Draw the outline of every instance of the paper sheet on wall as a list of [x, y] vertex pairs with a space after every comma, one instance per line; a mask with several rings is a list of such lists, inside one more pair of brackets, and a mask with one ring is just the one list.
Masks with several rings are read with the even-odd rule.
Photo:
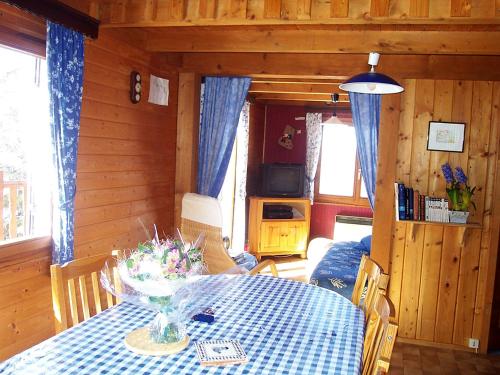
[[169, 92], [169, 80], [151, 75], [150, 76], [150, 85], [149, 96], [148, 101], [151, 103], [166, 106], [168, 106]]

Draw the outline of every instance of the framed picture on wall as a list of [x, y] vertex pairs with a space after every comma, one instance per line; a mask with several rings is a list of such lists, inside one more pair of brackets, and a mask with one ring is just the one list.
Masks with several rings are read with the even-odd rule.
[[465, 128], [465, 123], [460, 123], [440, 122], [430, 121], [429, 124], [428, 137], [427, 150], [437, 151], [458, 152], [463, 152]]

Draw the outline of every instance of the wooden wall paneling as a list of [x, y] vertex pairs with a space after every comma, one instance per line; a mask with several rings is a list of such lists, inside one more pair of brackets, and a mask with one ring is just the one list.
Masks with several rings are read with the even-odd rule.
[[50, 278], [48, 270], [51, 262], [51, 241], [49, 237], [2, 246], [0, 254], [0, 361], [5, 359], [53, 335], [54, 331], [50, 294]]
[[[487, 209], [485, 204], [489, 148], [492, 98], [492, 82], [475, 82], [473, 90], [472, 120], [471, 118], [468, 158], [468, 175], [472, 186], [477, 185], [482, 193], [474, 197], [477, 209], [474, 215], [484, 217]], [[481, 231], [474, 230], [470, 232], [462, 249], [455, 319], [455, 324], [453, 332], [453, 340], [455, 344], [466, 345], [467, 339], [471, 337], [474, 314], [474, 308], [476, 297], [476, 289], [479, 267]], [[488, 228], [484, 228], [484, 232], [488, 232]]]
[[394, 307], [394, 319], [399, 322], [400, 320], [400, 315], [401, 297], [404, 268], [403, 269], [405, 254], [406, 230], [406, 224], [403, 222], [395, 221], [393, 229], [393, 236], [391, 244], [391, 249], [390, 278], [388, 295]]
[[307, 20], [311, 18], [311, 1], [313, 0], [297, 0], [297, 18], [300, 20]]
[[200, 18], [200, 12], [199, 14], [200, 6], [200, 0], [192, 0], [188, 1], [184, 1], [184, 19], [188, 21], [193, 19], [197, 19]]
[[432, 19], [442, 19], [449, 18], [450, 16], [451, 0], [441, 0], [439, 1], [429, 1], [428, 8], [428, 17]]
[[281, 0], [264, 0], [264, 18], [280, 18], [281, 14]]
[[246, 17], [247, 0], [232, 0], [231, 3], [231, 16], [232, 18], [241, 19], [245, 19]]
[[[490, 128], [491, 118], [491, 107], [493, 82], [474, 82], [471, 123], [471, 129], [469, 141], [469, 147], [467, 171], [467, 175], [469, 178], [469, 185], [477, 187], [475, 192], [473, 201], [475, 202], [476, 210], [471, 210], [469, 221], [482, 222], [484, 206], [484, 198], [486, 178]], [[463, 167], [465, 172], [465, 166], [461, 166]]]
[[410, 184], [410, 168], [411, 162], [412, 140], [413, 126], [415, 111], [415, 100], [416, 80], [403, 80], [405, 91], [401, 95], [401, 111], [399, 127], [398, 150], [398, 155], [396, 163], [396, 177], [397, 181], [402, 182], [408, 187]]
[[200, 92], [201, 78], [197, 74], [191, 73], [179, 73], [178, 117], [176, 151], [175, 197], [175, 213], [174, 222], [176, 227], [180, 227], [180, 219], [182, 198], [185, 192], [196, 192], [198, 130], [199, 126], [200, 112]]
[[495, 10], [496, 17], [500, 17], [500, 0], [496, 0]]
[[329, 18], [333, 9], [333, 5], [339, 1], [335, 0], [332, 0], [331, 2], [327, 0], [311, 0], [311, 20], [323, 20]]
[[250, 20], [263, 19], [264, 17], [264, 2], [260, 0], [247, 0], [247, 19]]
[[[406, 90], [401, 95], [401, 106], [399, 123], [397, 156], [396, 163], [395, 181], [403, 182], [408, 187], [410, 182], [411, 148], [414, 116], [416, 80], [405, 80], [401, 82]], [[405, 249], [406, 229], [406, 224], [403, 222], [396, 222], [393, 231], [390, 271], [389, 298], [393, 302], [395, 310], [395, 319], [399, 322], [399, 313], [401, 298], [401, 288], [403, 273], [403, 266]]]
[[496, 3], [491, 0], [471, 0], [471, 17], [476, 18], [490, 18], [495, 17], [496, 9], [495, 11]]
[[443, 227], [439, 225], [425, 227], [423, 247], [422, 266], [418, 310], [418, 316], [416, 334], [417, 339], [432, 341], [434, 340], [434, 332], [436, 321], [436, 308], [438, 300], [439, 278], [439, 273], [441, 262], [441, 247], [443, 240]]
[[391, 231], [387, 229], [392, 227], [394, 219], [394, 212], [393, 199], [387, 199], [387, 197], [392, 197], [394, 193], [395, 161], [397, 153], [397, 148], [389, 146], [397, 143], [400, 112], [400, 97], [396, 95], [383, 96], [382, 102], [379, 131], [376, 185], [376, 193], [374, 205], [375, 209], [373, 220], [372, 249], [370, 255], [382, 268], [387, 273], [389, 269], [391, 241]]
[[352, 19], [369, 19], [370, 5], [370, 0], [348, 0], [348, 17]]
[[424, 18], [429, 16], [429, 1], [431, 0], [410, 0], [410, 8], [409, 15], [415, 17], [422, 17]]
[[[427, 124], [432, 117], [434, 94], [434, 81], [428, 80], [417, 80], [415, 90], [414, 127], [412, 137], [412, 146], [410, 180], [410, 186], [418, 190], [423, 194], [426, 194], [428, 189], [428, 172], [430, 155], [426, 149], [427, 137]], [[420, 279], [422, 264], [424, 232], [423, 227], [415, 233], [415, 239], [411, 241], [411, 236], [407, 227], [404, 263], [404, 270], [402, 282], [402, 290], [400, 306], [400, 328], [401, 336], [408, 338], [415, 338], [416, 334], [419, 301]]]
[[298, 2], [295, 0], [282, 0], [281, 5], [281, 18], [285, 20], [296, 20], [298, 17]]
[[471, 0], [451, 0], [451, 10], [450, 15], [453, 17], [470, 17], [471, 15]]
[[[425, 228], [419, 301], [417, 328], [416, 338], [431, 341], [434, 339], [434, 330], [436, 314], [436, 308], [438, 293], [440, 264], [441, 260], [441, 246], [443, 238], [443, 228], [440, 226], [426, 226]], [[449, 121], [452, 113], [452, 105], [453, 81], [435, 81], [435, 85], [433, 109], [433, 119], [439, 121]], [[441, 171], [441, 165], [448, 161], [448, 152], [429, 152], [430, 156], [428, 175], [428, 187], [427, 191], [429, 196], [440, 197], [444, 197], [446, 184]]]
[[202, 19], [214, 19], [215, 17], [216, 1], [214, 0], [200, 0], [199, 3], [199, 17]]
[[472, 333], [472, 337], [480, 338], [480, 352], [485, 353], [488, 348], [488, 344], [493, 292], [494, 279], [500, 275], [495, 275], [498, 254], [498, 250], [500, 221], [500, 83], [495, 81], [493, 89], [492, 110], [492, 118], [490, 136], [490, 146], [488, 154], [488, 182], [486, 187], [482, 237], [481, 239], [479, 273], [474, 314], [475, 312]]
[[450, 153], [449, 158], [450, 165], [455, 166], [460, 166], [464, 167], [467, 165], [469, 152], [469, 138], [471, 127], [472, 103], [473, 81], [455, 81], [454, 86], [453, 99], [452, 122], [462, 122], [466, 124], [464, 138], [464, 151], [461, 153]]
[[375, 17], [387, 17], [389, 14], [389, 10], [390, 0], [372, 0], [371, 3], [370, 16]]
[[330, 15], [333, 18], [347, 17], [349, 13], [349, 1], [351, 0], [331, 0], [331, 4]]
[[459, 243], [457, 227], [444, 227], [441, 264], [439, 283], [439, 290], [436, 317], [436, 322], [434, 336], [436, 342], [445, 343], [451, 343], [452, 341], [455, 311], [459, 268], [460, 262], [461, 247]]
[[155, 20], [158, 21], [164, 21], [173, 20], [178, 21], [183, 19], [184, 13], [184, 2], [177, 0], [156, 0], [157, 6], [156, 5]]

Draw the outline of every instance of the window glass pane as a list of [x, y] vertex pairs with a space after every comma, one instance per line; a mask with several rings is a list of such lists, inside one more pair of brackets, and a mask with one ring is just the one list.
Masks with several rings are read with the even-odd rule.
[[42, 235], [49, 234], [51, 221], [50, 212], [50, 182], [52, 178], [50, 135], [48, 116], [48, 100], [47, 77], [45, 60], [17, 51], [0, 46], [0, 176], [3, 188], [1, 196], [0, 241], [20, 238], [32, 235]]
[[354, 187], [356, 152], [356, 143], [354, 127], [347, 125], [325, 125], [323, 128], [323, 133], [321, 157], [321, 171], [319, 189], [320, 194], [343, 196], [352, 197]]

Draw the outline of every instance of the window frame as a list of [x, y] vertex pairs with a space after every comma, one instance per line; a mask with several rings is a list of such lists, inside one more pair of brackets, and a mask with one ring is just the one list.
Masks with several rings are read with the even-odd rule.
[[[361, 169], [358, 154], [356, 148], [355, 170], [355, 174], [353, 188], [353, 197], [333, 195], [319, 193], [319, 186], [321, 174], [321, 165], [323, 141], [322, 139], [320, 154], [316, 173], [314, 181], [314, 201], [320, 203], [328, 203], [346, 206], [364, 207], [369, 208], [370, 206], [368, 198], [364, 198], [360, 196], [361, 192], [361, 180], [362, 182]], [[323, 125], [320, 126], [333, 126], [327, 124]], [[352, 123], [346, 125], [353, 126]]]

